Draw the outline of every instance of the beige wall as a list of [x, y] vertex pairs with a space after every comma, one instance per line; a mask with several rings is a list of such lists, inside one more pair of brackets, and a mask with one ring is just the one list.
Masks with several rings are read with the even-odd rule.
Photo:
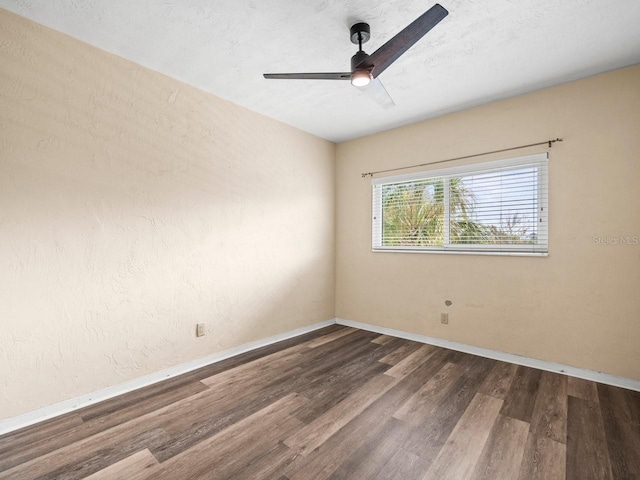
[[[629, 377], [640, 380], [640, 245], [594, 245], [592, 236], [640, 236], [640, 65], [446, 116], [337, 145], [337, 273], [336, 316], [344, 318]], [[546, 258], [394, 253], [371, 253], [370, 180], [361, 178], [362, 172], [427, 162], [545, 140], [561, 135], [566, 141], [552, 148], [550, 156], [550, 255]], [[450, 312], [449, 326], [439, 324], [439, 313]], [[454, 302], [448, 309], [444, 304], [447, 298]], [[540, 151], [532, 149], [515, 155]]]
[[[335, 149], [334, 145], [0, 10], [0, 377], [0, 420], [248, 342], [334, 317], [334, 213]], [[196, 339], [195, 324], [206, 321], [210, 334]]]

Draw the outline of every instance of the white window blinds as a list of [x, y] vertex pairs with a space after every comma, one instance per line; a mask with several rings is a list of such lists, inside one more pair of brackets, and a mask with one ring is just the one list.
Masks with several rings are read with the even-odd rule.
[[372, 179], [372, 248], [377, 251], [425, 251], [546, 254], [548, 250], [548, 158], [547, 153], [400, 176]]

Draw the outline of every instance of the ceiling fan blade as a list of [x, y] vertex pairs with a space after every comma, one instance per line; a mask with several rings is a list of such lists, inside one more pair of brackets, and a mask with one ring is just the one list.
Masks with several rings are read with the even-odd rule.
[[358, 87], [366, 96], [375, 102], [383, 108], [388, 109], [394, 107], [395, 103], [380, 80], [376, 78], [372, 80], [368, 86]]
[[449, 12], [439, 4], [436, 4], [400, 32], [393, 37], [362, 62], [373, 66], [372, 76], [375, 78], [379, 75], [412, 46], [441, 21], [447, 16]]
[[350, 80], [351, 74], [350, 72], [330, 72], [326, 73], [286, 73], [264, 74], [263, 75], [265, 79], [291, 79], [314, 80]]

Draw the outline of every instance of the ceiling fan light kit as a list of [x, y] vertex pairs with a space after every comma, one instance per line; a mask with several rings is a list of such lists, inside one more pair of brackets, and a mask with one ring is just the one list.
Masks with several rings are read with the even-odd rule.
[[312, 73], [296, 73], [264, 74], [264, 79], [295, 79], [318, 80], [350, 80], [352, 85], [358, 87], [375, 101], [385, 108], [395, 105], [377, 77], [392, 64], [413, 45], [448, 15], [448, 11], [439, 4], [435, 5], [370, 55], [362, 50], [362, 45], [371, 38], [370, 27], [367, 23], [362, 22], [354, 24], [350, 29], [351, 42], [358, 45], [359, 50], [351, 59], [351, 72]]
[[351, 82], [353, 86], [360, 87], [365, 87], [371, 83], [372, 77], [370, 73], [366, 70], [356, 70], [351, 75]]

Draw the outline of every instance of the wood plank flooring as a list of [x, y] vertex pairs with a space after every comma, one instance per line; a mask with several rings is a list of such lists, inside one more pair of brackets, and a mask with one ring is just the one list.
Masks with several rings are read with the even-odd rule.
[[479, 357], [388, 336], [336, 325], [220, 362], [216, 364], [0, 437], [0, 479], [219, 480], [384, 480], [469, 479], [473, 480], [640, 479], [640, 393]]

